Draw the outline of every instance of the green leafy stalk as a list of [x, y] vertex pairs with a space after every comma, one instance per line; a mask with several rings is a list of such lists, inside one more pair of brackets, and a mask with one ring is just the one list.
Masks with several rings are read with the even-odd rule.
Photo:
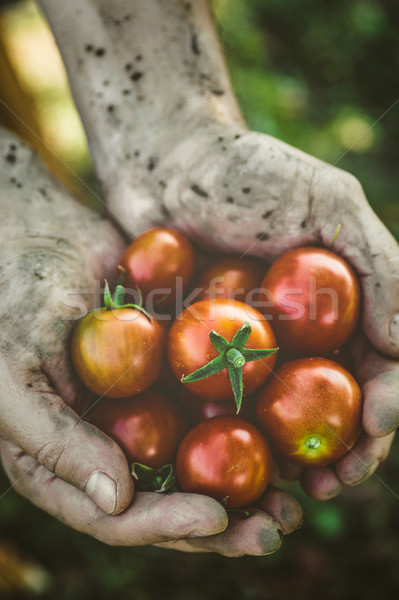
[[252, 331], [252, 329], [249, 323], [246, 321], [236, 333], [232, 339], [231, 342], [232, 347], [242, 350], [244, 349], [247, 342]]
[[257, 360], [266, 358], [276, 353], [279, 348], [273, 349], [243, 349], [242, 354], [246, 362], [256, 361]]
[[183, 378], [181, 382], [188, 383], [196, 382], [216, 374], [226, 367], [225, 361], [223, 356], [219, 355], [208, 363], [194, 372]]
[[133, 477], [136, 481], [135, 486], [138, 491], [151, 491], [161, 493], [171, 490], [176, 485], [176, 476], [174, 466], [171, 464], [164, 465], [158, 469], [149, 467], [143, 464], [136, 462], [131, 464], [130, 470]]
[[216, 374], [227, 368], [238, 413], [242, 405], [243, 389], [242, 369], [245, 363], [266, 358], [277, 352], [278, 348], [268, 349], [250, 349], [244, 348], [252, 331], [250, 324], [246, 321], [236, 333], [230, 343], [213, 329], [209, 332], [209, 338], [218, 355], [209, 362], [192, 373], [182, 378], [182, 383], [191, 383], [199, 381]]
[[119, 284], [116, 287], [115, 292], [113, 297], [112, 297], [107, 280], [105, 280], [104, 289], [104, 303], [107, 310], [123, 309], [128, 308], [132, 308], [141, 312], [152, 322], [154, 318], [142, 307], [142, 295], [139, 289], [139, 303], [137, 304], [130, 303], [124, 304], [124, 296], [125, 290], [123, 286]]
[[117, 284], [120, 285], [124, 285], [126, 278], [126, 269], [122, 266], [120, 265], [118, 266], [119, 274], [117, 281]]
[[330, 245], [330, 249], [332, 249], [335, 242], [339, 234], [341, 226], [341, 224], [338, 224], [334, 235]]
[[209, 334], [209, 338], [211, 342], [214, 347], [218, 352], [222, 352], [227, 349], [229, 345], [226, 339], [215, 331], [216, 330], [211, 330]]
[[228, 366], [228, 371], [236, 403], [237, 413], [238, 414], [241, 408], [243, 391], [242, 369], [241, 367], [237, 368], [230, 364]]

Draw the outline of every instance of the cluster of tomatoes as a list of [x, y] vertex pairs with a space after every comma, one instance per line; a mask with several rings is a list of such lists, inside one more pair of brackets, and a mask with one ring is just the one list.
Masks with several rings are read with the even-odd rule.
[[[362, 393], [347, 364], [342, 364], [342, 348], [352, 334], [358, 321], [360, 308], [359, 284], [353, 270], [341, 257], [323, 248], [307, 247], [290, 250], [269, 265], [253, 257], [224, 257], [199, 270], [195, 268], [195, 253], [188, 239], [179, 232], [169, 228], [153, 228], [136, 238], [120, 258], [119, 269], [124, 283], [116, 286], [114, 294], [105, 286], [104, 307], [93, 311], [78, 322], [72, 337], [72, 360], [82, 382], [99, 397], [87, 418], [119, 443], [132, 467], [132, 474], [143, 488], [161, 491], [174, 489], [210, 495], [231, 508], [248, 506], [262, 495], [270, 479], [274, 459], [282, 456], [302, 466], [323, 466], [338, 460], [353, 446], [361, 431]], [[126, 302], [128, 293], [134, 301]]]

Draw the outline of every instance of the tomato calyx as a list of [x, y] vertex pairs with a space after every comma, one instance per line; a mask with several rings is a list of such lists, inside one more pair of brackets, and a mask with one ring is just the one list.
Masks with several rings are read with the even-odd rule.
[[268, 349], [251, 349], [245, 347], [252, 330], [249, 323], [246, 321], [236, 333], [230, 342], [214, 330], [210, 330], [209, 338], [218, 355], [202, 367], [181, 379], [182, 383], [189, 383], [196, 382], [216, 374], [227, 368], [236, 404], [237, 414], [239, 413], [242, 402], [243, 390], [242, 369], [245, 363], [266, 358], [278, 351], [278, 348]]
[[146, 311], [142, 305], [142, 294], [138, 288], [139, 300], [138, 304], [130, 303], [124, 304], [123, 300], [124, 298], [125, 288], [120, 284], [117, 285], [115, 289], [114, 296], [112, 297], [107, 280], [105, 280], [104, 291], [104, 305], [107, 310], [123, 309], [132, 308], [141, 312], [152, 322], [154, 318]]
[[159, 468], [153, 468], [137, 462], [133, 462], [130, 467], [131, 476], [136, 480], [136, 489], [139, 491], [149, 491], [161, 493], [172, 491], [176, 484], [176, 478], [175, 469], [172, 464], [166, 464]]

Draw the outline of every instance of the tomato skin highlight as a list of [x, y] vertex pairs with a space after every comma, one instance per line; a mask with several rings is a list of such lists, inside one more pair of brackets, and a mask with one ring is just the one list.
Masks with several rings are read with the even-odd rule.
[[199, 424], [188, 432], [179, 446], [176, 462], [177, 477], [183, 491], [208, 495], [219, 501], [226, 499], [226, 506], [230, 508], [245, 507], [256, 501], [264, 492], [270, 479], [272, 468], [272, 457], [269, 445], [259, 430], [253, 425], [237, 417], [214, 417]]
[[96, 426], [116, 441], [124, 452], [129, 462], [137, 462], [153, 468], [159, 468], [174, 461], [179, 444], [187, 428], [185, 420], [180, 410], [175, 404], [160, 394], [152, 390], [148, 390], [134, 397], [101, 401], [90, 414], [87, 420]]
[[266, 264], [259, 259], [251, 257], [228, 256], [214, 262], [200, 274], [193, 288], [199, 288], [203, 291], [196, 298], [196, 300], [215, 298], [228, 298], [252, 304], [257, 298], [257, 294], [252, 291], [259, 290], [264, 274]]
[[269, 318], [281, 349], [307, 354], [318, 355], [330, 352], [343, 345], [353, 333], [359, 318], [360, 308], [360, 286], [355, 273], [348, 263], [338, 255], [324, 248], [302, 247], [287, 252], [276, 259], [267, 272], [261, 284], [267, 299], [268, 306], [261, 310]]
[[164, 359], [165, 337], [163, 329], [155, 319], [151, 321], [142, 313], [136, 309], [122, 308], [113, 310], [100, 309], [87, 314], [76, 326], [73, 333], [71, 345], [71, 355], [74, 366], [80, 379], [90, 390], [99, 395], [114, 398], [126, 397], [140, 393], [152, 385], [160, 372]]
[[168, 304], [176, 298], [176, 277], [182, 277], [182, 289], [186, 289], [192, 278], [194, 272], [195, 262], [194, 251], [187, 237], [175, 229], [169, 228], [155, 227], [144, 232], [136, 238], [126, 249], [120, 259], [119, 266], [125, 270], [126, 276], [124, 283], [126, 287], [139, 288], [145, 301], [153, 290], [160, 289], [169, 289], [169, 293], [164, 291], [154, 295], [152, 301], [154, 305], [161, 304]]
[[297, 359], [287, 363], [277, 369], [275, 374], [259, 392], [256, 412], [257, 422], [277, 452], [296, 464], [304, 466], [325, 466], [334, 462], [344, 456], [357, 440], [361, 431], [362, 393], [354, 377], [340, 365], [330, 360], [319, 357]]
[[[270, 326], [259, 311], [246, 304], [237, 301], [225, 299], [199, 301], [185, 309], [176, 319], [169, 332], [168, 339], [168, 357], [170, 366], [179, 380], [195, 371], [217, 356], [217, 352], [209, 340], [209, 333], [212, 329], [230, 341], [238, 330], [245, 322], [249, 322], [252, 328], [246, 347], [251, 349], [276, 348], [276, 339]], [[234, 396], [227, 369], [222, 371], [203, 380], [184, 384], [192, 393], [201, 397], [218, 401], [233, 400]], [[260, 387], [271, 373], [276, 361], [276, 355], [274, 354], [267, 358], [247, 363], [242, 367], [244, 394], [248, 395]]]

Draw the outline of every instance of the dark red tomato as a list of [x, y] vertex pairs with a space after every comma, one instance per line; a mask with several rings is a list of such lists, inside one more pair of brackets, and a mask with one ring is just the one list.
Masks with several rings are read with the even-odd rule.
[[134, 397], [110, 401], [106, 400], [99, 403], [88, 417], [89, 421], [115, 440], [123, 450], [129, 462], [137, 462], [153, 468], [159, 468], [174, 461], [178, 446], [186, 430], [186, 425], [182, 414], [176, 405], [157, 392], [149, 390]]
[[350, 450], [360, 435], [361, 429], [362, 393], [354, 377], [340, 365], [327, 359], [317, 357], [300, 359], [287, 363], [278, 368], [275, 374], [258, 393], [257, 421], [278, 453], [297, 464], [305, 466], [325, 466], [338, 460]]
[[[179, 380], [195, 371], [217, 356], [217, 352], [209, 340], [209, 333], [213, 329], [227, 340], [230, 341], [238, 330], [245, 322], [249, 323], [252, 329], [246, 347], [252, 349], [276, 348], [276, 341], [272, 329], [260, 312], [248, 305], [237, 301], [225, 299], [199, 301], [185, 309], [176, 319], [169, 332], [168, 341], [168, 355], [170, 366]], [[219, 401], [234, 399], [232, 388], [226, 368], [218, 373], [200, 381], [183, 384], [194, 394], [202, 397]], [[271, 373], [277, 357], [273, 354], [267, 358], [251, 362], [247, 362], [242, 368], [244, 395], [249, 395], [261, 386]]]
[[201, 423], [188, 432], [181, 443], [177, 453], [176, 466], [177, 477], [183, 491], [208, 495], [219, 501], [226, 500], [226, 506], [232, 508], [244, 507], [254, 502], [263, 494], [270, 479], [272, 467], [272, 458], [269, 446], [264, 437], [255, 426], [241, 419], [232, 417], [215, 417]]
[[228, 298], [244, 302], [251, 304], [257, 300], [258, 292], [264, 275], [265, 267], [265, 263], [258, 259], [251, 257], [228, 256], [212, 263], [212, 264], [201, 273], [194, 287], [203, 290], [196, 298], [197, 300], [215, 298]]
[[190, 282], [194, 272], [194, 251], [188, 239], [179, 231], [169, 228], [162, 228], [158, 227], [147, 230], [137, 237], [127, 248], [120, 259], [119, 264], [126, 272], [125, 287], [138, 287], [147, 303], [147, 309], [151, 308], [149, 304], [154, 305], [168, 303], [174, 300], [180, 284], [184, 290]]
[[103, 309], [91, 312], [78, 323], [73, 334], [71, 348], [72, 361], [81, 380], [89, 389], [99, 395], [114, 398], [126, 397], [140, 393], [149, 387], [155, 380], [160, 372], [164, 360], [165, 336], [163, 329], [155, 319], [151, 320], [141, 312], [134, 309], [122, 308], [113, 310]]
[[304, 247], [289, 251], [277, 258], [266, 274], [261, 285], [265, 293], [267, 305], [263, 310], [264, 314], [271, 317], [271, 323], [279, 345], [283, 349], [305, 353], [320, 354], [332, 351], [342, 345], [351, 335], [358, 321], [360, 308], [360, 287], [353, 269], [341, 257], [326, 249], [310, 247]]
[[[236, 416], [236, 406], [230, 401], [218, 402], [202, 398], [193, 394], [186, 388], [182, 387], [181, 396], [178, 400], [178, 404], [191, 422], [198, 423], [217, 416]], [[239, 415], [242, 419], [251, 420], [254, 416], [254, 406], [255, 402], [253, 397], [243, 397], [242, 405]]]

